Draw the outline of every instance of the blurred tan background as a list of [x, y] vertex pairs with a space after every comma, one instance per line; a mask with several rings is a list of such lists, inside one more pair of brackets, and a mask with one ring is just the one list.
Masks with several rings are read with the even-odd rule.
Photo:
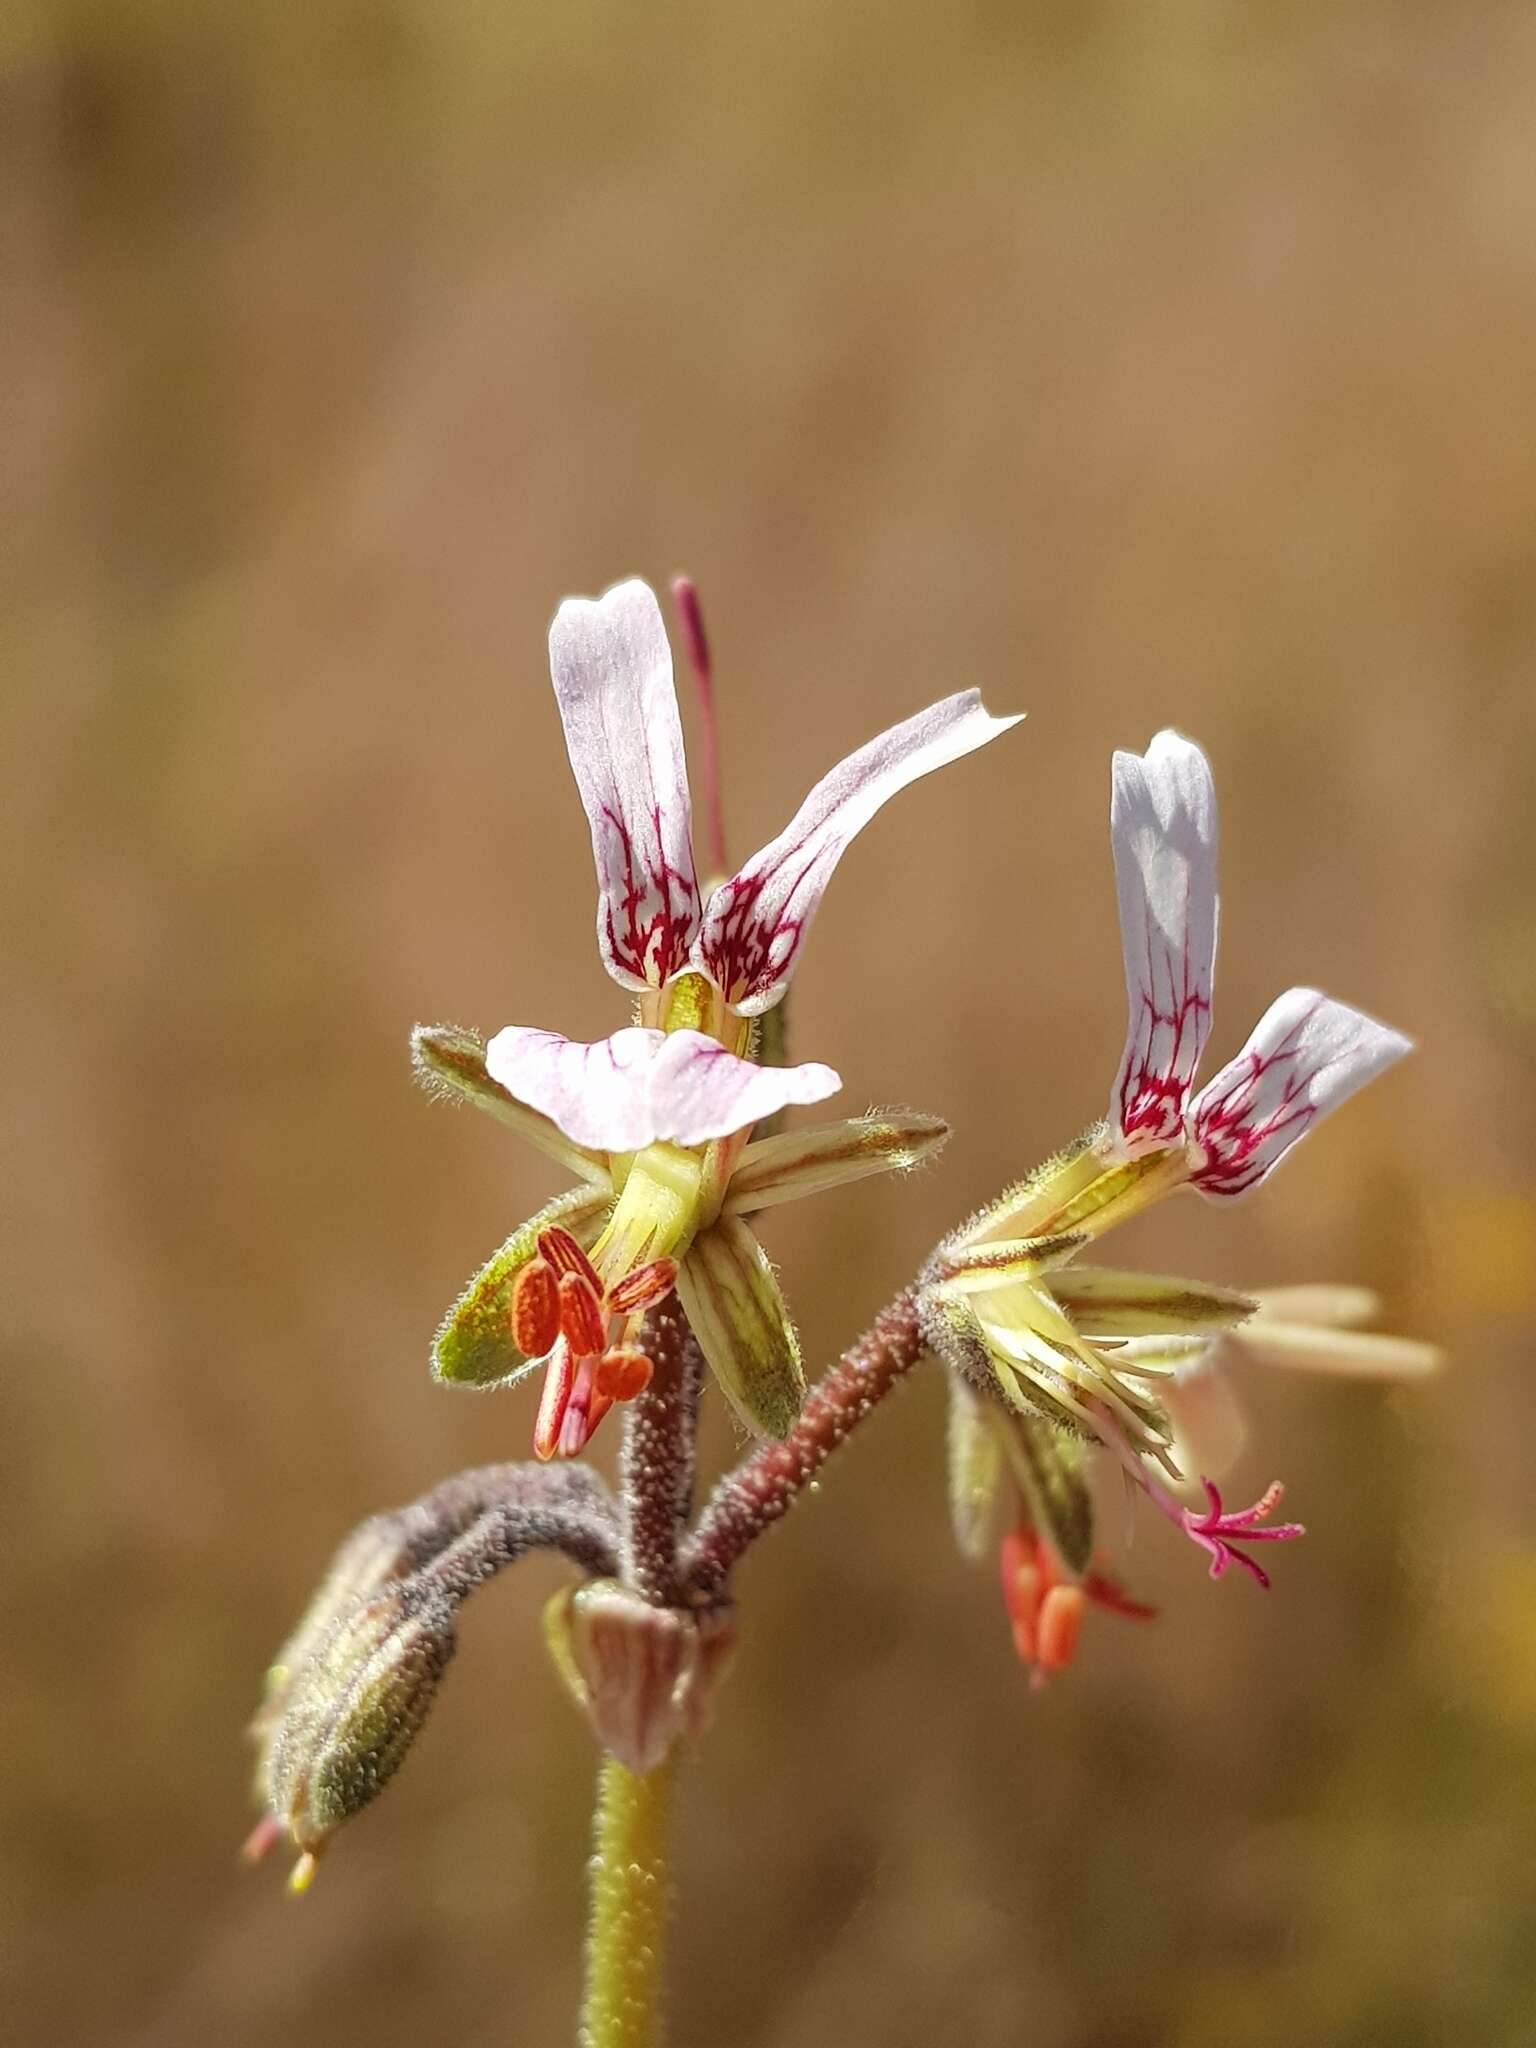
[[1411, 1395], [1273, 1378], [1249, 1390], [1262, 1427], [1241, 1482], [1282, 1474], [1309, 1529], [1265, 1598], [1145, 1521], [1125, 1569], [1165, 1613], [1152, 1629], [1095, 1619], [1071, 1678], [1034, 1697], [1013, 1662], [991, 1577], [963, 1569], [948, 1542], [936, 1379], [915, 1381], [743, 1574], [746, 1646], [681, 1811], [673, 2010], [677, 2043], [748, 2048], [1195, 2048], [1529, 2043], [1536, 2035], [1536, 1388], [1531, 1369], [1536, 912], [1536, 12], [1522, 6], [1121, 4], [671, 7], [22, 1], [1, 30], [6, 1092], [0, 1884], [10, 2037], [21, 2044], [558, 2043], [572, 2031], [591, 1754], [534, 1635], [557, 1568], [534, 1562], [481, 1596], [438, 1713], [396, 1789], [339, 1844], [303, 1905], [234, 1859], [248, 1822], [242, 1729], [266, 1662], [343, 1530], [466, 1463], [524, 1454], [530, 1399], [457, 1397], [428, 1383], [427, 1338], [462, 1279], [552, 1185], [507, 1133], [411, 1088], [404, 1040], [418, 1018], [606, 1032], [625, 1012], [594, 958], [590, 861], [545, 679], [543, 629], [561, 594], [689, 569], [717, 641], [730, 830], [739, 855], [779, 829], [815, 775], [880, 725], [968, 683], [1032, 716], [1019, 735], [898, 800], [845, 861], [796, 984], [796, 1052], [840, 1067], [851, 1098], [943, 1111], [958, 1136], [925, 1176], [783, 1211], [768, 1233], [816, 1359], [850, 1338], [946, 1224], [1101, 1111], [1124, 1022], [1106, 824], [1108, 752], [1176, 721], [1210, 749], [1223, 802], [1224, 943], [1213, 1056], [1226, 1057], [1283, 985], [1310, 980], [1414, 1032], [1423, 1051], [1329, 1125], [1248, 1205], [1162, 1211], [1116, 1250], [1221, 1280], [1367, 1279], [1396, 1328], [1446, 1342], [1453, 1368]]

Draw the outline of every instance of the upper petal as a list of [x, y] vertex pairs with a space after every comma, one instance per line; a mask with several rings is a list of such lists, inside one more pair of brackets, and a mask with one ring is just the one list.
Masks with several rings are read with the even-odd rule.
[[698, 927], [698, 893], [693, 860], [686, 767], [669, 648], [658, 602], [645, 582], [630, 579], [595, 600], [573, 598], [563, 601], [549, 631], [551, 672], [571, 764], [590, 826], [599, 887], [598, 940], [604, 963], [617, 981], [636, 990], [663, 984], [683, 966]]
[[1186, 1101], [1210, 1027], [1218, 906], [1216, 878], [1216, 801], [1210, 766], [1198, 746], [1167, 729], [1157, 734], [1144, 757], [1118, 750], [1113, 757], [1111, 827], [1129, 1011], [1128, 1034], [1111, 1101], [1110, 1121], [1132, 1151], [1170, 1143], [1181, 1134]]
[[805, 1104], [823, 1100], [842, 1086], [839, 1074], [820, 1062], [788, 1067], [763, 1067], [735, 1055], [704, 1033], [683, 1029], [669, 1034], [656, 1057], [649, 1084], [654, 1137], [689, 1147], [732, 1134], [771, 1115], [788, 1104]]
[[1266, 1012], [1241, 1053], [1208, 1083], [1190, 1107], [1189, 1137], [1205, 1159], [1190, 1176], [1195, 1186], [1211, 1197], [1236, 1197], [1256, 1185], [1314, 1122], [1411, 1049], [1411, 1040], [1360, 1012], [1304, 987], [1285, 992]]
[[988, 715], [974, 689], [951, 697], [893, 727], [845, 759], [815, 786], [786, 830], [715, 891], [704, 911], [694, 956], [741, 1015], [758, 1015], [781, 999], [803, 938], [841, 854], [860, 829], [893, 794], [917, 778], [982, 746], [1019, 720]]
[[631, 1026], [596, 1044], [583, 1044], [546, 1031], [512, 1026], [497, 1033], [486, 1049], [486, 1070], [511, 1096], [541, 1112], [579, 1144], [601, 1151], [626, 1152], [638, 1150], [655, 1137], [650, 1099], [650, 1076], [664, 1033]]

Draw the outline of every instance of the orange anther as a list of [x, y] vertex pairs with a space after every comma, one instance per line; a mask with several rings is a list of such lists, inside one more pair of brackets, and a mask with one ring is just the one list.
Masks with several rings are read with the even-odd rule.
[[573, 1272], [564, 1272], [558, 1283], [559, 1318], [560, 1329], [575, 1356], [581, 1358], [599, 1354], [607, 1347], [607, 1321], [599, 1297], [583, 1276]]
[[653, 1373], [652, 1362], [644, 1352], [633, 1348], [621, 1347], [607, 1351], [599, 1364], [596, 1383], [599, 1391], [617, 1403], [632, 1400], [648, 1385]]
[[538, 1234], [537, 1244], [539, 1253], [560, 1275], [575, 1274], [584, 1279], [594, 1295], [601, 1298], [603, 1291], [602, 1282], [586, 1253], [571, 1233], [560, 1226], [550, 1226]]
[[608, 1293], [608, 1304], [614, 1313], [629, 1314], [637, 1312], [658, 1302], [673, 1290], [677, 1275], [677, 1262], [671, 1258], [663, 1257], [636, 1268], [615, 1283]]
[[1075, 1654], [1082, 1624], [1085, 1602], [1081, 1588], [1060, 1583], [1049, 1590], [1040, 1606], [1036, 1630], [1037, 1663], [1044, 1673], [1064, 1670], [1071, 1662]]
[[556, 1271], [545, 1259], [535, 1257], [518, 1272], [514, 1281], [511, 1300], [511, 1321], [513, 1340], [519, 1351], [527, 1358], [542, 1358], [552, 1349], [560, 1330], [560, 1304]]

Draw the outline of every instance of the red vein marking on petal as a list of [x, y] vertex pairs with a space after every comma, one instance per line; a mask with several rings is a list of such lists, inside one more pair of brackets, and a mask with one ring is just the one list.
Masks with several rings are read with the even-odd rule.
[[[1185, 1107], [1211, 1015], [1211, 999], [1192, 967], [1186, 915], [1184, 936], [1177, 963], [1171, 948], [1155, 939], [1153, 919], [1148, 911], [1144, 917], [1145, 970], [1136, 993], [1139, 1009], [1135, 1038], [1135, 1056], [1128, 1054], [1119, 1094], [1121, 1131], [1127, 1136], [1170, 1142], [1181, 1134]], [[1159, 1009], [1156, 992], [1161, 980], [1168, 988], [1171, 1000], [1168, 1009]]]
[[711, 900], [711, 906], [724, 899], [718, 931], [703, 948], [706, 968], [729, 1002], [737, 1003], [773, 984], [784, 973], [799, 945], [804, 919], [788, 915], [790, 904], [817, 865], [813, 853], [795, 876], [771, 921], [758, 917], [756, 908], [768, 884], [806, 844], [805, 839], [781, 853], [774, 867], [758, 872], [743, 872], [724, 883]]
[[[1305, 1093], [1315, 1070], [1301, 1065], [1298, 1040], [1315, 1008], [1299, 1018], [1271, 1052], [1245, 1054], [1232, 1081], [1217, 1095], [1203, 1093], [1194, 1120], [1194, 1137], [1207, 1155], [1206, 1163], [1191, 1176], [1194, 1184], [1208, 1192], [1236, 1195], [1255, 1184], [1273, 1163], [1274, 1155], [1264, 1152], [1272, 1141], [1294, 1131], [1285, 1143], [1294, 1142], [1319, 1113]], [[1250, 1121], [1260, 1083], [1270, 1072], [1287, 1068], [1280, 1103], [1261, 1120]]]
[[[625, 880], [616, 905], [607, 894], [604, 899], [604, 927], [609, 953], [625, 970], [657, 986], [663, 985], [684, 965], [696, 923], [698, 892], [693, 876], [682, 872], [668, 861], [663, 837], [661, 804], [653, 804], [650, 814], [651, 851], [638, 857], [631, 831], [615, 804], [604, 803], [600, 815], [616, 836]], [[655, 909], [642, 919], [641, 912], [654, 896], [658, 900]]]

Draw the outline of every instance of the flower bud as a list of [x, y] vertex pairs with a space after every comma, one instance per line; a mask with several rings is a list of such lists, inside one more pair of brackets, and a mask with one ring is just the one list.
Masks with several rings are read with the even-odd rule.
[[680, 1736], [699, 1737], [710, 1724], [714, 1689], [735, 1642], [735, 1627], [728, 1608], [693, 1610], [652, 1606], [636, 1593], [614, 1581], [598, 1581], [554, 1597], [545, 1610], [546, 1639], [558, 1671], [588, 1719], [600, 1744], [634, 1774], [643, 1775], [662, 1763]]
[[357, 1602], [335, 1622], [291, 1684], [265, 1760], [266, 1795], [272, 1811], [304, 1854], [293, 1881], [301, 1889], [312, 1872], [314, 1859], [336, 1828], [367, 1806], [391, 1778], [427, 1716], [441, 1675], [455, 1650], [454, 1602], [435, 1589], [424, 1592], [401, 1581]]
[[370, 1518], [349, 1534], [338, 1550], [297, 1625], [277, 1653], [267, 1672], [264, 1698], [250, 1724], [250, 1734], [258, 1749], [257, 1797], [267, 1800], [267, 1761], [275, 1731], [284, 1714], [298, 1674], [340, 1616], [357, 1602], [415, 1567], [422, 1541], [417, 1521], [408, 1513], [381, 1513]]

